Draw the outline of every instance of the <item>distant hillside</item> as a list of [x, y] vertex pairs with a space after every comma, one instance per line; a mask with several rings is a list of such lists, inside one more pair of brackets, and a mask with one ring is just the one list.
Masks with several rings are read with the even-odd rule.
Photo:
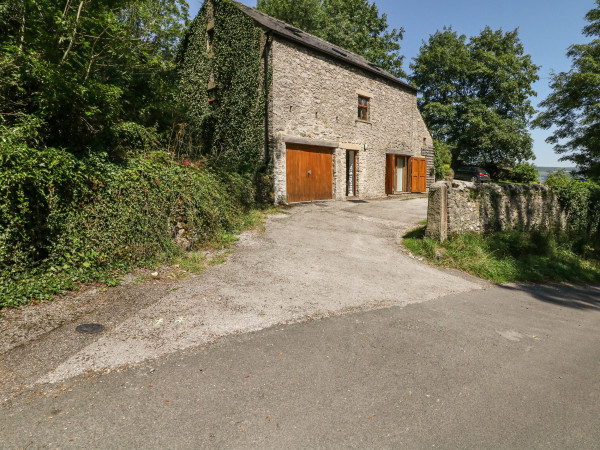
[[574, 167], [550, 167], [536, 166], [537, 172], [538, 170], [539, 178], [541, 183], [544, 183], [546, 179], [549, 174], [557, 171], [563, 169], [567, 171], [568, 173], [577, 169]]

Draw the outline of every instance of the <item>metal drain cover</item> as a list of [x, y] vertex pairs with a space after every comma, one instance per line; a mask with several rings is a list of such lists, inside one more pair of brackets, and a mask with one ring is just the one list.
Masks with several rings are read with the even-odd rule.
[[76, 327], [76, 331], [81, 333], [88, 334], [93, 334], [101, 332], [104, 330], [104, 326], [100, 324], [95, 323], [92, 323], [88, 324], [83, 324]]

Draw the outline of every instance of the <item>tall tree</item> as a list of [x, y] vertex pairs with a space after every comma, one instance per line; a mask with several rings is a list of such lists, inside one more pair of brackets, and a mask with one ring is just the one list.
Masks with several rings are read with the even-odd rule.
[[321, 0], [257, 0], [257, 9], [271, 16], [279, 19], [300, 29], [313, 34], [319, 34], [326, 28], [325, 25], [327, 21]]
[[562, 72], [552, 75], [550, 86], [553, 92], [539, 105], [546, 109], [536, 117], [535, 124], [541, 128], [548, 129], [554, 126], [553, 134], [547, 139], [548, 143], [554, 144], [556, 153], [565, 155], [560, 160], [574, 162], [582, 173], [596, 180], [600, 180], [600, 0], [595, 0], [596, 7], [588, 12], [584, 18], [590, 23], [582, 29], [585, 36], [594, 38], [590, 43], [574, 45], [568, 48], [567, 56], [572, 59], [572, 69], [568, 72]]
[[386, 14], [380, 14], [375, 2], [367, 0], [258, 0], [257, 6], [259, 10], [341, 47], [360, 55], [398, 77], [405, 77], [406, 75], [402, 68], [403, 58], [399, 51], [404, 29], [389, 29]]
[[168, 104], [169, 90], [174, 90], [174, 59], [178, 42], [184, 31], [187, 19], [187, 3], [182, 0], [33, 0], [14, 0], [0, 6], [0, 121], [0, 125], [9, 126], [20, 118], [32, 116], [46, 123], [40, 137], [46, 145], [66, 147], [75, 150], [100, 145], [114, 146], [125, 135], [164, 126], [164, 105]]
[[516, 30], [505, 33], [486, 27], [480, 34], [469, 39], [447, 27], [430, 36], [411, 65], [412, 72], [411, 81], [420, 91], [419, 106], [434, 138], [447, 144], [452, 154], [453, 166], [468, 163], [485, 165], [492, 170], [505, 166], [513, 167], [517, 162], [533, 159], [532, 140], [527, 128], [534, 111], [528, 97], [535, 94], [531, 86], [538, 78], [538, 67], [532, 63], [530, 55], [525, 54]]

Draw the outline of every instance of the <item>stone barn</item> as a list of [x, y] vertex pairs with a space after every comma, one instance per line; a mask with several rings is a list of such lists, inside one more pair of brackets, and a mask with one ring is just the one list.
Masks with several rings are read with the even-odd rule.
[[[264, 142], [262, 155], [271, 165], [275, 203], [288, 203], [333, 199], [337, 200], [378, 198], [393, 194], [426, 192], [433, 181], [433, 142], [417, 106], [417, 89], [359, 56], [244, 5], [230, 0], [207, 0], [203, 7], [207, 52], [214, 52], [212, 37], [220, 25], [219, 2], [235, 4], [240, 13], [250, 18], [261, 37], [261, 60], [263, 79], [269, 84], [264, 106], [260, 111], [264, 116]], [[228, 86], [220, 85], [218, 78], [212, 74], [204, 87], [197, 87], [206, 92], [207, 101], [213, 100], [215, 89], [226, 90]]]

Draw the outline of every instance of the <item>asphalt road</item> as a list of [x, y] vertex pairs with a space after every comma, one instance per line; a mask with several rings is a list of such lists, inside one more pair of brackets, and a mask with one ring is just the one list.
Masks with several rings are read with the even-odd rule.
[[600, 449], [600, 287], [505, 286], [476, 290], [419, 303], [354, 313], [221, 338], [210, 345], [186, 349], [121, 372], [72, 378], [60, 385], [37, 386], [2, 404], [0, 411], [0, 448], [299, 448], [350, 447], [361, 448], [528, 448]]

